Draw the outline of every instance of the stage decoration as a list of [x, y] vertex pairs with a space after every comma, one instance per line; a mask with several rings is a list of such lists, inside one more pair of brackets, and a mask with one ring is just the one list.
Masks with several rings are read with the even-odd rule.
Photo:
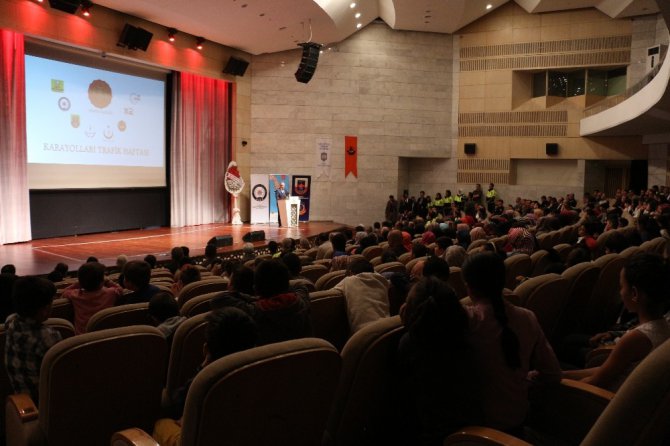
[[351, 173], [357, 178], [358, 174], [357, 169], [357, 157], [358, 153], [357, 142], [357, 136], [345, 136], [345, 180], [349, 173]]
[[278, 206], [275, 194], [275, 190], [279, 188], [279, 182], [283, 183], [286, 191], [290, 191], [291, 184], [290, 183], [290, 176], [285, 174], [271, 174], [268, 178], [269, 186], [268, 191], [270, 202], [270, 206], [269, 210], [270, 214], [269, 221], [271, 223], [278, 223], [278, 219], [279, 213]]
[[311, 192], [311, 176], [307, 175], [294, 175], [292, 178], [292, 189], [291, 194], [300, 198], [300, 202], [299, 221], [304, 222], [309, 221], [310, 198]]
[[235, 161], [231, 161], [228, 166], [224, 179], [225, 189], [232, 195], [233, 199], [232, 203], [233, 209], [233, 213], [232, 224], [237, 225], [243, 224], [240, 215], [240, 210], [238, 206], [238, 196], [245, 186], [245, 182], [241, 177]]
[[332, 138], [316, 138], [316, 167], [317, 173], [316, 177], [320, 180], [323, 176], [325, 180], [330, 178], [331, 162], [331, 156]]
[[269, 223], [269, 215], [270, 203], [268, 183], [268, 176], [265, 174], [250, 174], [251, 183], [250, 198], [251, 220], [251, 224], [265, 224]]

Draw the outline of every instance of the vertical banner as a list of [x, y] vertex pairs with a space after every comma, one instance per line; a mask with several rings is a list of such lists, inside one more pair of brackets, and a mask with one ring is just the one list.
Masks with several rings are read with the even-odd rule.
[[358, 153], [357, 144], [357, 136], [345, 136], [345, 180], [349, 173], [351, 173], [357, 178], [358, 174], [357, 169], [357, 157]]
[[286, 191], [290, 191], [291, 184], [290, 183], [290, 176], [282, 174], [271, 174], [268, 181], [269, 187], [270, 208], [269, 219], [269, 223], [278, 223], [278, 211], [277, 202], [275, 194], [275, 189], [279, 188], [279, 183], [283, 183]]
[[292, 185], [291, 194], [300, 198], [299, 221], [304, 222], [309, 221], [310, 198], [311, 192], [311, 176], [307, 175], [294, 175], [292, 178]]
[[316, 169], [317, 173], [316, 178], [330, 179], [331, 161], [332, 138], [316, 138]]
[[269, 221], [269, 213], [270, 195], [268, 190], [267, 175], [265, 174], [250, 174], [251, 187], [250, 191], [251, 201], [251, 224], [267, 224]]

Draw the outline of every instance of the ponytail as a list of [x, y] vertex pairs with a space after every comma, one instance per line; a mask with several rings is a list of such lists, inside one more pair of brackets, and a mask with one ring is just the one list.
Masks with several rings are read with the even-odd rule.
[[506, 364], [512, 369], [516, 370], [521, 367], [521, 363], [519, 351], [520, 347], [519, 341], [517, 336], [508, 326], [508, 319], [503, 301], [502, 295], [498, 295], [490, 298], [494, 313], [496, 319], [502, 328], [501, 339], [501, 345]]

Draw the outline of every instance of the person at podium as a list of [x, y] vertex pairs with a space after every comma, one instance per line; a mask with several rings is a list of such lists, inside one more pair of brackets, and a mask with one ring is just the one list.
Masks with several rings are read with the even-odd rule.
[[279, 187], [275, 189], [275, 196], [277, 200], [278, 212], [278, 224], [281, 228], [282, 224], [281, 217], [281, 212], [279, 212], [279, 206], [284, 206], [284, 203], [279, 204], [279, 200], [284, 200], [288, 198], [289, 196], [288, 192], [285, 190], [285, 186], [283, 182], [279, 182], [278, 186]]

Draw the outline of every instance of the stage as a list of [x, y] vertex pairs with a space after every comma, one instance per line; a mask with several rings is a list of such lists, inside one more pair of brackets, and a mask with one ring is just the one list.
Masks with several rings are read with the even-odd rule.
[[12, 264], [16, 266], [18, 275], [48, 274], [58, 262], [67, 263], [71, 271], [75, 271], [90, 256], [94, 256], [106, 266], [114, 266], [118, 255], [125, 254], [131, 260], [142, 259], [149, 254], [155, 255], [159, 261], [170, 259], [170, 249], [177, 246], [186, 246], [190, 248], [190, 255], [194, 257], [203, 255], [206, 244], [214, 236], [232, 235], [234, 245], [218, 249], [219, 253], [233, 252], [241, 249], [244, 243], [242, 237], [248, 232], [261, 230], [265, 231], [266, 241], [253, 243], [258, 247], [265, 246], [270, 239], [278, 242], [287, 237], [298, 239], [302, 237], [313, 237], [322, 232], [330, 232], [347, 226], [332, 222], [305, 222], [294, 228], [281, 228], [274, 224], [237, 225], [225, 224], [213, 224], [176, 228], [163, 228], [114, 232], [36, 240], [16, 244], [0, 245], [0, 265]]

